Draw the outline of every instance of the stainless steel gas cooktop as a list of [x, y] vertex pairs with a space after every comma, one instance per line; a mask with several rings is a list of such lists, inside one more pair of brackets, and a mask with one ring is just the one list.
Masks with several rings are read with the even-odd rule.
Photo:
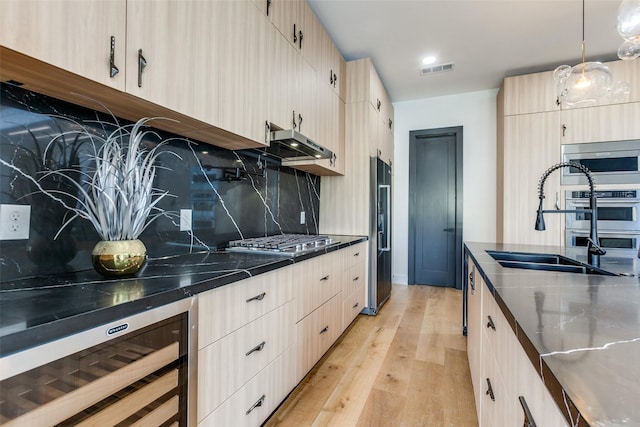
[[283, 256], [296, 256], [335, 244], [340, 242], [333, 241], [330, 237], [324, 235], [283, 234], [278, 235], [230, 241], [227, 250], [237, 252], [271, 254]]

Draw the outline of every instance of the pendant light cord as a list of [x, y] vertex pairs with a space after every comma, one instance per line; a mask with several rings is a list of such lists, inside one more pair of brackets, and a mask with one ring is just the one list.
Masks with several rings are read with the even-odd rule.
[[582, 75], [584, 78], [585, 70], [585, 0], [582, 0]]

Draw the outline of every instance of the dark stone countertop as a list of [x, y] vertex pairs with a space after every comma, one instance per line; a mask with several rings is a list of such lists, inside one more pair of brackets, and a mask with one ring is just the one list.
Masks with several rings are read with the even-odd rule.
[[195, 295], [199, 293], [283, 267], [367, 240], [361, 236], [330, 236], [336, 244], [294, 258], [285, 256], [216, 251], [150, 259], [135, 276], [115, 279], [104, 278], [92, 269], [69, 274], [31, 278], [17, 281], [0, 282], [0, 358], [5, 356], [110, 322]]
[[585, 250], [566, 250], [560, 247], [485, 243], [465, 243], [466, 251], [473, 259], [527, 354], [563, 413], [573, 426], [640, 426], [640, 303], [640, 264], [637, 257], [622, 258], [605, 255], [601, 259], [601, 269], [619, 273], [634, 274], [634, 278], [527, 270], [501, 267], [485, 250], [522, 252], [551, 253], [563, 255], [585, 262]]

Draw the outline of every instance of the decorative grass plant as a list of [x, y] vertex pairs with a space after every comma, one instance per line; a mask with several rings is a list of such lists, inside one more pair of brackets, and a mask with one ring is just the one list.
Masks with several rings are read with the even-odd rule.
[[[68, 180], [78, 190], [77, 195], [69, 192], [51, 191], [72, 198], [76, 202], [75, 206], [65, 205], [73, 214], [61, 227], [58, 234], [78, 217], [89, 220], [103, 241], [136, 240], [156, 218], [168, 214], [156, 205], [170, 193], [158, 189], [153, 186], [156, 170], [155, 161], [161, 153], [177, 154], [172, 152], [158, 150], [168, 141], [163, 141], [148, 151], [141, 146], [142, 139], [149, 134], [157, 135], [154, 131], [144, 130], [144, 125], [155, 118], [144, 118], [131, 125], [119, 126], [104, 138], [91, 135], [85, 130], [96, 148], [92, 157], [94, 166], [86, 171], [82, 171], [80, 180]], [[74, 170], [57, 170], [48, 172], [45, 176], [52, 174], [65, 176]]]

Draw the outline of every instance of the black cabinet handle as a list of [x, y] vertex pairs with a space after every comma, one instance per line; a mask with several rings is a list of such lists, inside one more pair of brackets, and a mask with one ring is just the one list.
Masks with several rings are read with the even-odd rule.
[[248, 303], [252, 301], [259, 301], [263, 300], [266, 295], [266, 293], [264, 292], [260, 294], [250, 298], [245, 301]]
[[356, 276], [356, 277], [351, 280], [353, 281], [358, 281], [359, 280], [359, 276]]
[[491, 328], [492, 330], [496, 331], [496, 327], [490, 315], [489, 314], [488, 319], [487, 328]]
[[392, 129], [393, 121], [390, 119], [389, 118], [388, 125], [389, 129]]
[[328, 324], [327, 326], [326, 326], [321, 330], [319, 334], [322, 334], [328, 332], [329, 328]]
[[142, 73], [144, 69], [147, 65], [147, 61], [146, 60], [142, 54], [142, 49], [138, 49], [138, 87], [142, 87]]
[[264, 340], [263, 342], [262, 342], [244, 354], [247, 356], [248, 356], [255, 352], [262, 351], [266, 343]]
[[330, 70], [330, 84], [333, 84], [334, 82], [334, 77], [333, 79], [334, 73], [333, 75], [333, 70]]
[[562, 126], [562, 135], [564, 138], [566, 133], [567, 127], [564, 123]]
[[358, 307], [359, 305], [359, 303], [355, 303], [355, 306], [354, 304], [352, 308], [354, 308], [354, 309]]
[[302, 49], [303, 33], [300, 29], [299, 34], [299, 49]]
[[293, 129], [296, 129], [297, 127], [296, 119], [295, 114], [295, 110], [293, 110], [292, 113], [292, 123]]
[[486, 395], [488, 395], [491, 399], [493, 401], [495, 401], [495, 397], [490, 380], [488, 377], [487, 380], [486, 378], [488, 390], [487, 388]]
[[269, 12], [272, 1], [273, 0], [266, 0], [266, 15], [269, 16]]
[[360, 254], [361, 253], [357, 252], [352, 255], [354, 256], [359, 256]]
[[298, 114], [298, 127], [300, 132], [302, 132], [301, 127], [303, 120], [303, 116], [300, 114]]
[[469, 277], [470, 285], [472, 290], [472, 294], [475, 290], [475, 276], [474, 271], [472, 271], [469, 273]]
[[334, 72], [333, 77], [333, 86], [335, 89], [337, 81], [337, 76]]
[[535, 422], [526, 402], [524, 397], [523, 396], [519, 396], [519, 400], [523, 410], [524, 414], [524, 420], [523, 427], [537, 427]]
[[296, 28], [296, 24], [293, 24], [293, 40], [294, 44], [297, 43], [298, 39], [298, 34]]
[[118, 68], [115, 64], [115, 36], [111, 36], [110, 39], [110, 77], [112, 78], [116, 76], [119, 72]]
[[378, 98], [377, 100], [377, 110], [380, 111], [381, 109], [381, 102]]
[[267, 396], [263, 394], [246, 412], [246, 415], [248, 415], [256, 408], [262, 406], [266, 397]]
[[323, 277], [319, 280], [322, 281], [327, 281], [329, 279], [329, 275], [327, 275]]

